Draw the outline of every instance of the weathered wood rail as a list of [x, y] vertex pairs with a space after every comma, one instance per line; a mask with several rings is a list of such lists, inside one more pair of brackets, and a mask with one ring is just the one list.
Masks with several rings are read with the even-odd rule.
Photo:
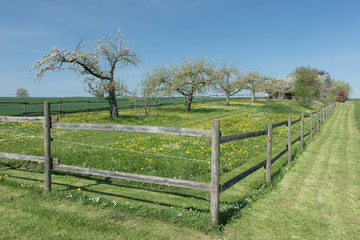
[[70, 172], [91, 175], [100, 176], [104, 177], [121, 179], [135, 181], [164, 185], [171, 186], [186, 188], [196, 189], [201, 190], [210, 191], [210, 183], [205, 183], [186, 180], [167, 178], [162, 177], [150, 176], [135, 174], [120, 172], [104, 170], [95, 169], [91, 168], [78, 167], [67, 165], [54, 165], [53, 168], [55, 170]]
[[[10, 153], [0, 152], [0, 158], [5, 158], [21, 160], [31, 161], [36, 162], [40, 162], [44, 163], [45, 162], [45, 158], [40, 156], [26, 155]], [[58, 165], [60, 162], [60, 160], [56, 158], [52, 158], [52, 164], [54, 165]]]
[[164, 127], [151, 126], [129, 125], [120, 125], [98, 124], [64, 123], [53, 123], [51, 128], [66, 129], [92, 130], [114, 131], [131, 132], [153, 133], [160, 134], [166, 134], [183, 135], [190, 136], [205, 137], [209, 137], [211, 133], [211, 130], [193, 129], [182, 128]]
[[[314, 128], [319, 134], [319, 128], [326, 121], [336, 105], [335, 101], [323, 107], [314, 112], [310, 112], [307, 116], [303, 112], [298, 119], [293, 120], [290, 114], [288, 120], [276, 123], [269, 122], [265, 130], [225, 136], [221, 136], [219, 120], [212, 120], [212, 130], [210, 130], [146, 126], [122, 125], [90, 124], [68, 123], [58, 123], [58, 118], [54, 117], [50, 117], [50, 102], [44, 102], [44, 117], [14, 117], [0, 116], [0, 122], [24, 122], [43, 123], [44, 129], [44, 157], [0, 152], [0, 158], [8, 158], [22, 160], [44, 162], [44, 192], [47, 193], [51, 191], [51, 174], [52, 170], [61, 171], [114, 178], [165, 185], [185, 188], [189, 188], [207, 191], [209, 192], [210, 206], [210, 214], [211, 224], [217, 225], [219, 220], [219, 200], [220, 194], [253, 173], [262, 168], [266, 168], [266, 181], [271, 182], [271, 165], [288, 152], [288, 162], [291, 162], [292, 145], [300, 140], [300, 147], [303, 148], [305, 138], [310, 135], [310, 139], [312, 139]], [[51, 128], [66, 129], [75, 129], [105, 131], [114, 131], [137, 132], [160, 134], [170, 134], [203, 137], [207, 137], [205, 144], [211, 147], [211, 182], [201, 182], [136, 174], [64, 165], [60, 165], [60, 160], [55, 158], [51, 158]], [[248, 169], [222, 184], [220, 184], [220, 145], [225, 143], [267, 135], [267, 156], [265, 160]], [[272, 158], [272, 137], [273, 129], [285, 125], [288, 127], [288, 143], [285, 149]], [[300, 136], [293, 140], [291, 133], [292, 125], [301, 122]], [[310, 118], [309, 132], [305, 133], [304, 118]], [[313, 127], [313, 114], [317, 114], [316, 121], [316, 126]]]

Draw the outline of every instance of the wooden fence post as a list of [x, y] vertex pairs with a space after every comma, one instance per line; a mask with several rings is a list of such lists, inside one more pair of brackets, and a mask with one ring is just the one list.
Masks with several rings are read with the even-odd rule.
[[322, 124], [322, 106], [320, 107], [319, 116], [319, 125], [321, 128]]
[[288, 115], [288, 163], [291, 163], [292, 161], [292, 151], [291, 136], [291, 115]]
[[44, 130], [44, 191], [47, 195], [51, 190], [51, 171], [52, 167], [51, 154], [51, 132], [50, 128], [51, 128], [50, 107], [50, 102], [45, 100], [44, 105], [44, 122], [43, 126]]
[[304, 113], [302, 113], [301, 116], [301, 129], [300, 142], [300, 146], [302, 150], [304, 146]]
[[313, 138], [312, 125], [312, 113], [310, 110], [310, 137], [311, 141]]
[[269, 122], [268, 125], [267, 132], [268, 130], [267, 143], [267, 152], [266, 169], [266, 180], [267, 182], [271, 182], [271, 169], [272, 151], [272, 122]]
[[326, 106], [326, 122], [328, 119], [328, 104], [324, 105]]
[[211, 224], [213, 225], [217, 225], [219, 220], [219, 203], [220, 187], [219, 183], [220, 165], [220, 134], [221, 136], [220, 129], [220, 121], [218, 120], [213, 120], [212, 123], [212, 129], [211, 134], [212, 138], [211, 153], [211, 176], [210, 209], [210, 214]]
[[89, 102], [87, 97], [86, 100], [86, 112], [88, 113], [89, 108], [88, 104]]
[[319, 108], [317, 108], [316, 115], [317, 113], [316, 125], [317, 133], [319, 133]]
[[324, 124], [325, 120], [325, 109], [323, 104], [322, 109], [322, 126]]

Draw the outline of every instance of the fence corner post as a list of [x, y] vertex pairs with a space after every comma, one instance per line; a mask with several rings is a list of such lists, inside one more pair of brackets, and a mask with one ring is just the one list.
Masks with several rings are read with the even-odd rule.
[[219, 220], [219, 203], [220, 187], [219, 183], [220, 165], [220, 121], [218, 120], [213, 120], [212, 123], [212, 128], [211, 133], [212, 137], [211, 154], [211, 176], [210, 209], [210, 215], [211, 225], [214, 226], [218, 224]]
[[50, 106], [50, 102], [45, 100], [44, 105], [44, 121], [43, 125], [44, 133], [44, 191], [47, 195], [51, 190], [51, 171], [52, 167], [51, 154], [51, 127]]
[[291, 123], [292, 123], [291, 119], [291, 115], [288, 115], [288, 163], [291, 163], [292, 161], [292, 148], [291, 133]]

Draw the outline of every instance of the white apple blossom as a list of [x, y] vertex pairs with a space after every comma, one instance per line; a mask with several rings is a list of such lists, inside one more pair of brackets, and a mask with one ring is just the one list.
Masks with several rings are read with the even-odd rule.
[[118, 117], [118, 111], [116, 97], [121, 96], [128, 96], [128, 91], [126, 85], [117, 78], [115, 78], [115, 70], [131, 65], [135, 65], [140, 62], [139, 57], [134, 51], [130, 50], [128, 42], [124, 39], [124, 35], [120, 29], [115, 36], [107, 36], [102, 40], [98, 40], [96, 45], [88, 50], [83, 50], [82, 44], [84, 39], [80, 41], [74, 51], [64, 50], [54, 46], [51, 51], [47, 53], [38, 60], [29, 71], [38, 70], [33, 81], [40, 81], [46, 71], [58, 71], [66, 69], [74, 71], [79, 76], [85, 76], [84, 82], [86, 86], [85, 90], [95, 96], [108, 100], [110, 105], [113, 119]]

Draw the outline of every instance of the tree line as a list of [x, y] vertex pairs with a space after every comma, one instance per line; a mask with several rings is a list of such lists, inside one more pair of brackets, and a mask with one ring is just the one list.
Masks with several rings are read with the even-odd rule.
[[[252, 93], [251, 102], [255, 101], [255, 93], [260, 92], [265, 92], [268, 98], [287, 97], [295, 97], [297, 102], [304, 106], [310, 106], [314, 100], [326, 97], [333, 97], [342, 92], [345, 96], [351, 93], [351, 87], [346, 82], [331, 79], [329, 73], [309, 67], [298, 67], [286, 77], [278, 78], [261, 74], [256, 70], [243, 71], [234, 63], [229, 64], [225, 62], [218, 64], [201, 56], [185, 58], [179, 63], [166, 66], [158, 66], [146, 72], [140, 84], [140, 95], [148, 106], [150, 101], [161, 96], [169, 96], [173, 94], [178, 94], [187, 98], [187, 110], [191, 111], [191, 106], [195, 95], [201, 94], [207, 91], [215, 91], [226, 95], [226, 105], [230, 105], [230, 97], [242, 90], [247, 89]], [[37, 71], [34, 81], [40, 81], [46, 71], [58, 71], [66, 69], [72, 70], [80, 76], [84, 76], [85, 90], [94, 96], [107, 100], [110, 106], [112, 118], [119, 118], [116, 97], [125, 97], [132, 98], [138, 94], [135, 92], [131, 92], [123, 81], [116, 75], [116, 71], [128, 66], [137, 65], [140, 61], [140, 57], [135, 51], [130, 49], [129, 44], [120, 29], [114, 36], [107, 36], [101, 40], [97, 40], [96, 44], [90, 48], [84, 48], [82, 39], [73, 50], [60, 49], [56, 46], [37, 61], [29, 71]]]

